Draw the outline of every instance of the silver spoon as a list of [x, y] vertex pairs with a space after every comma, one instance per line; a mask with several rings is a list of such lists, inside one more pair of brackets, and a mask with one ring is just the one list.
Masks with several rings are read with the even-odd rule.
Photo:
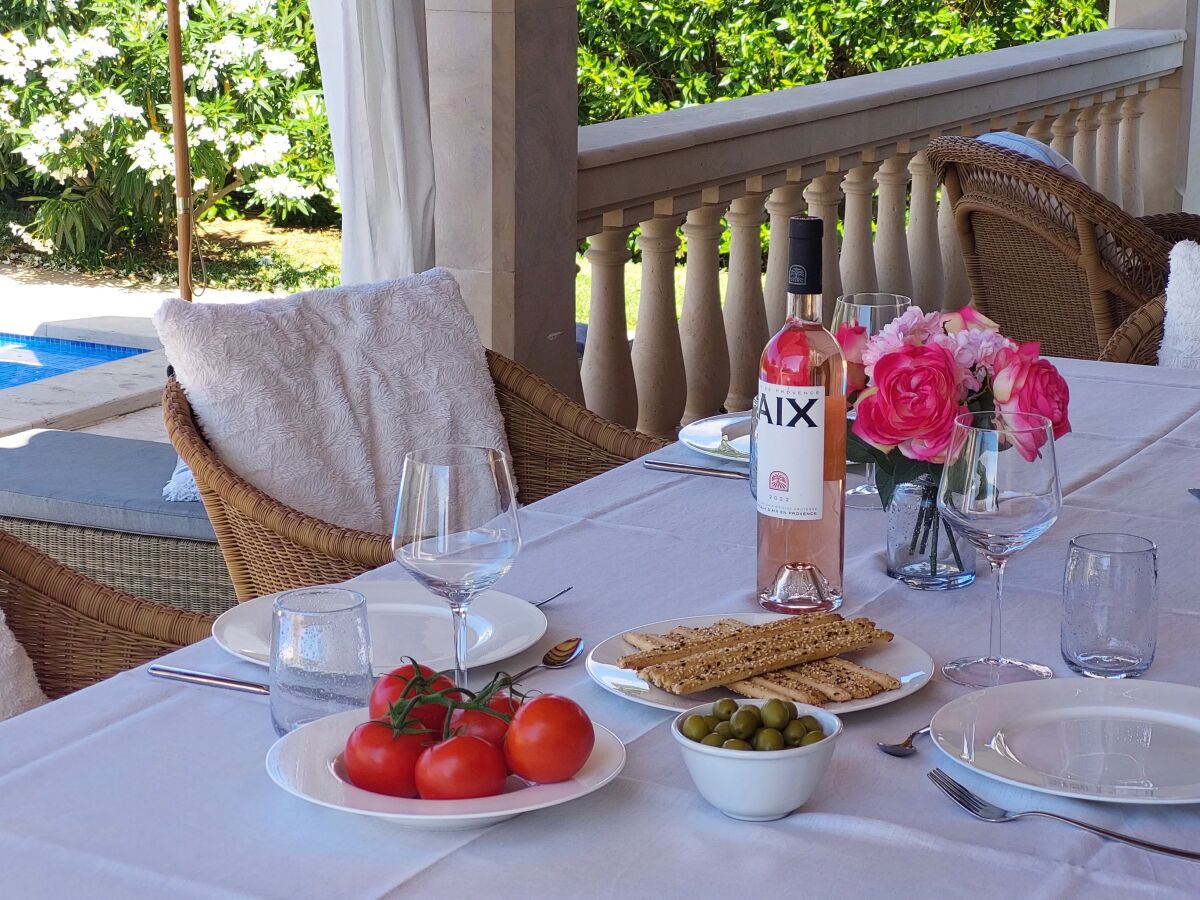
[[263, 683], [240, 680], [192, 670], [188, 670], [159, 664], [154, 664], [148, 667], [148, 673], [152, 676], [164, 679], [219, 688], [236, 691], [261, 695], [270, 694], [269, 686]]
[[532, 604], [536, 607], [541, 607], [562, 596], [573, 589], [573, 586], [568, 586], [549, 597]]
[[889, 755], [897, 757], [906, 757], [916, 752], [916, 748], [913, 743], [916, 738], [921, 735], [928, 735], [931, 727], [927, 725], [910, 734], [904, 741], [894, 744], [890, 744], [882, 742], [877, 742], [877, 747], [883, 752]]
[[550, 648], [544, 655], [542, 661], [517, 673], [510, 678], [510, 683], [515, 683], [539, 668], [558, 669], [567, 666], [582, 654], [586, 645], [584, 639], [578, 637], [574, 637], [561, 642]]

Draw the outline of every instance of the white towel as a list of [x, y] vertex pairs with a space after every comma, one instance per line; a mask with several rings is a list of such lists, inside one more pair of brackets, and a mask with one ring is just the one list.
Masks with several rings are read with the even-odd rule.
[[441, 268], [389, 282], [306, 292], [285, 298], [230, 305], [165, 301], [154, 317], [155, 327], [206, 438], [226, 465], [267, 494], [303, 513], [344, 527], [390, 534], [404, 454], [409, 450], [448, 444], [474, 444], [508, 451], [503, 422], [479, 336], [453, 276]]
[[40, 688], [30, 659], [5, 622], [4, 614], [0, 610], [0, 721], [44, 704], [47, 699]]
[[1169, 272], [1165, 310], [1164, 335], [1159, 354], [1159, 365], [1166, 367], [1187, 368], [1200, 368], [1200, 245], [1190, 239], [1175, 244], [1169, 255]]

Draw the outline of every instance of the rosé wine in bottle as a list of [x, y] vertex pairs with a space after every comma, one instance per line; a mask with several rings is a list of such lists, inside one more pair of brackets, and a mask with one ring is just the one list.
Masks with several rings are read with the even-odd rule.
[[821, 275], [823, 220], [796, 216], [789, 223], [788, 311], [784, 326], [766, 345], [760, 361], [759, 390], [752, 416], [751, 483], [758, 511], [757, 583], [759, 603], [768, 610], [786, 613], [825, 612], [841, 606], [844, 552], [844, 492], [846, 428], [846, 367], [836, 338], [822, 326]]

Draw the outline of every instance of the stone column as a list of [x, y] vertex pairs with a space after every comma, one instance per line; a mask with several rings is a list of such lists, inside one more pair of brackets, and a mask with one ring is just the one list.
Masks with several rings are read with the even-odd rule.
[[581, 397], [574, 333], [577, 136], [577, 17], [575, 0], [426, 0], [431, 134], [434, 152], [436, 262], [450, 269], [458, 279], [486, 345], [525, 364], [571, 396]]

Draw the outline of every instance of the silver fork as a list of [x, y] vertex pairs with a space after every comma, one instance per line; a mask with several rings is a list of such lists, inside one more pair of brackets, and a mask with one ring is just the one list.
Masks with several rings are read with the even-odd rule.
[[1125, 835], [1094, 825], [1049, 812], [1038, 811], [1011, 812], [983, 800], [938, 768], [928, 772], [929, 779], [958, 805], [977, 818], [989, 822], [1006, 822], [1029, 816], [1048, 818], [1075, 826], [1097, 835], [1145, 850], [1161, 853], [1193, 861], [1200, 861], [1200, 853], [1174, 848]]

